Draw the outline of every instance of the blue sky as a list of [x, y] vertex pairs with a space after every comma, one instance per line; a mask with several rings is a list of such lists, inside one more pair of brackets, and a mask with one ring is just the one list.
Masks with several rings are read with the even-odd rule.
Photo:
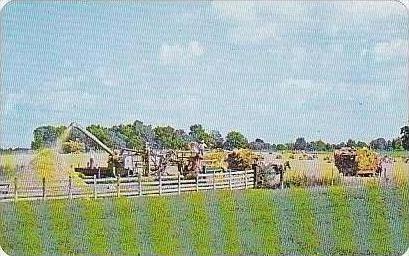
[[155, 125], [168, 125], [188, 129], [190, 124], [201, 123], [208, 129], [218, 129], [224, 134], [231, 130], [240, 130], [250, 139], [261, 138], [273, 143], [293, 141], [297, 136], [303, 136], [308, 140], [322, 139], [331, 142], [345, 141], [349, 138], [368, 140], [379, 137], [397, 137], [401, 126], [406, 125], [408, 118], [407, 59], [408, 43], [408, 19], [405, 8], [397, 2], [312, 2], [246, 1], [186, 2], [130, 2], [80, 1], [76, 2], [50, 1], [12, 1], [1, 11], [1, 48], [2, 52], [1, 81], [2, 104], [0, 147], [30, 146], [33, 128], [42, 125], [68, 124], [73, 121], [86, 125], [93, 123], [111, 125], [138, 120]]

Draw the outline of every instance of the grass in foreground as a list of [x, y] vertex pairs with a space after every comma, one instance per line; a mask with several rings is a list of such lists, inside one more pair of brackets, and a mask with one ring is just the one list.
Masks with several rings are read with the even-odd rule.
[[391, 235], [390, 228], [387, 218], [386, 205], [382, 197], [381, 188], [375, 185], [372, 185], [367, 188], [368, 203], [369, 211], [372, 214], [369, 217], [372, 222], [372, 228], [371, 233], [369, 238], [371, 243], [371, 247], [374, 255], [390, 255], [394, 252], [391, 247], [392, 241]]
[[351, 208], [349, 204], [348, 193], [344, 187], [330, 187], [328, 193], [330, 202], [333, 208], [333, 217], [335, 225], [334, 226], [333, 233], [336, 241], [335, 246], [335, 251], [341, 255], [352, 255], [358, 253], [358, 248], [355, 240], [353, 235], [354, 231], [353, 221], [354, 216], [352, 215]]
[[181, 248], [179, 239], [173, 231], [175, 227], [170, 208], [170, 197], [150, 197], [147, 203], [147, 209], [149, 214], [150, 220], [150, 230], [148, 231], [152, 240], [154, 249], [154, 254], [165, 255], [175, 255], [180, 254], [180, 250]]
[[118, 220], [119, 230], [120, 233], [119, 242], [121, 246], [121, 252], [125, 255], [137, 255], [140, 253], [138, 243], [138, 239], [137, 224], [136, 220], [138, 216], [137, 215], [130, 200], [131, 199], [121, 197], [121, 198], [117, 199], [115, 206], [116, 206], [116, 212]]
[[242, 250], [237, 225], [237, 219], [236, 210], [233, 192], [227, 190], [225, 191], [221, 191], [217, 192], [218, 203], [223, 225], [223, 236], [225, 239], [225, 245], [224, 252], [225, 254], [234, 255], [240, 254]]
[[21, 247], [24, 248], [24, 252], [29, 256], [36, 255], [40, 255], [44, 252], [42, 242], [40, 238], [40, 224], [37, 218], [32, 205], [33, 202], [29, 201], [21, 201], [16, 203], [17, 218], [19, 223], [18, 228], [18, 235], [20, 238]]
[[[0, 234], [0, 241], [4, 249], [11, 249], [18, 255], [42, 255], [46, 246], [40, 238], [49, 235], [53, 237], [58, 246], [47, 249], [54, 255], [71, 255], [75, 254], [100, 255], [109, 255], [113, 253], [120, 255], [136, 255], [145, 250], [147, 254], [164, 255], [182, 255], [182, 238], [178, 236], [176, 230], [181, 226], [185, 227], [189, 236], [187, 247], [199, 255], [208, 255], [217, 254], [214, 239], [220, 241], [220, 254], [244, 255], [246, 247], [244, 237], [254, 236], [257, 242], [248, 246], [255, 255], [281, 255], [286, 251], [285, 240], [280, 241], [285, 232], [289, 232], [288, 239], [294, 239], [298, 246], [290, 252], [299, 255], [323, 255], [323, 247], [329, 250], [327, 255], [400, 255], [391, 245], [393, 240], [409, 241], [409, 192], [407, 188], [392, 188], [370, 187], [360, 191], [362, 195], [358, 198], [352, 195], [357, 192], [352, 188], [333, 187], [326, 190], [299, 188], [282, 191], [261, 190], [235, 191], [219, 191], [215, 193], [195, 193], [182, 195], [187, 211], [178, 219], [172, 212], [172, 205], [182, 199], [175, 196], [86, 200], [82, 199], [70, 200], [51, 200], [46, 202], [50, 212], [50, 218], [43, 223], [38, 222], [35, 205], [45, 203], [40, 201], [11, 203], [0, 209], [0, 228], [9, 234]], [[393, 226], [403, 230], [391, 233], [391, 222], [396, 223], [396, 215], [391, 219], [383, 199], [382, 189], [391, 189], [388, 194], [394, 197], [392, 201], [402, 202], [402, 217], [404, 225]], [[334, 246], [327, 248], [318, 222], [323, 217], [332, 219], [334, 238]], [[278, 218], [279, 205], [294, 208], [295, 218]], [[353, 219], [366, 221], [368, 229], [360, 233], [363, 237], [357, 237], [357, 229], [351, 217], [354, 213]], [[314, 208], [315, 196], [320, 196], [330, 207], [317, 212]], [[216, 206], [214, 211], [220, 224], [213, 226], [213, 217], [209, 216], [210, 208], [207, 200], [214, 200]], [[372, 251], [358, 248], [362, 239], [367, 239]], [[111, 200], [113, 217], [107, 218], [106, 200]], [[114, 221], [115, 232], [116, 236], [111, 236], [109, 221]], [[357, 203], [365, 210], [354, 212], [352, 205]], [[212, 232], [220, 226], [220, 236]], [[18, 225], [14, 225], [14, 220], [10, 221], [14, 213]], [[48, 225], [50, 229], [39, 228], [41, 224]], [[138, 208], [139, 202], [144, 202], [143, 208]], [[143, 245], [146, 240], [149, 240], [149, 247]], [[279, 229], [283, 224], [290, 229]], [[405, 237], [396, 237], [396, 234], [405, 234]], [[280, 203], [276, 202], [273, 197], [280, 199]], [[246, 217], [246, 221], [241, 221], [240, 217]], [[44, 234], [47, 230], [51, 230], [51, 234]], [[81, 232], [75, 226], [81, 226]]]
[[295, 238], [300, 247], [301, 253], [304, 255], [315, 255], [319, 254], [320, 244], [318, 233], [316, 227], [316, 222], [312, 207], [313, 203], [308, 189], [297, 188], [293, 188], [289, 190], [291, 203], [294, 205], [296, 216], [297, 233]]
[[52, 201], [48, 201], [47, 204], [49, 208], [50, 216], [50, 220], [53, 233], [56, 241], [58, 253], [63, 254], [75, 254], [75, 246], [72, 242], [71, 236], [72, 232], [76, 232], [72, 228], [71, 222], [73, 221], [71, 217], [68, 213], [69, 211], [68, 202], [65, 200], [54, 200]]
[[88, 248], [90, 253], [96, 255], [108, 255], [109, 253], [108, 244], [109, 240], [108, 233], [104, 225], [104, 213], [103, 202], [96, 200], [82, 199], [78, 201], [82, 207], [82, 219], [85, 223], [87, 234], [84, 234], [84, 238], [89, 240], [90, 248]]
[[258, 254], [277, 255], [282, 253], [281, 243], [279, 233], [279, 220], [277, 211], [277, 207], [272, 200], [271, 195], [266, 193], [262, 190], [254, 190], [246, 192], [245, 196], [247, 201], [250, 208], [252, 222], [255, 227], [257, 239], [261, 239], [262, 243], [262, 248], [256, 248]]
[[190, 234], [193, 244], [194, 248], [198, 255], [213, 255], [212, 245], [210, 241], [212, 242], [210, 228], [211, 230], [210, 220], [205, 210], [206, 204], [206, 196], [202, 193], [193, 193], [185, 196], [186, 203], [188, 206], [187, 219], [190, 220], [190, 229], [191, 234]]

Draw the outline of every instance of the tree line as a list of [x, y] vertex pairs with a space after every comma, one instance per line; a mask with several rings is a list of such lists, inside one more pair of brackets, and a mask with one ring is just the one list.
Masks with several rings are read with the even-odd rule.
[[[107, 127], [95, 124], [91, 125], [85, 128], [93, 134], [106, 145], [112, 149], [119, 148], [130, 148], [140, 150], [144, 148], [147, 142], [153, 148], [178, 149], [176, 150], [188, 149], [191, 142], [198, 142], [203, 141], [209, 149], [224, 149], [231, 150], [235, 148], [248, 148], [254, 150], [281, 151], [288, 150], [323, 151], [331, 151], [343, 147], [353, 147], [358, 148], [369, 147], [375, 150], [385, 151], [400, 150], [409, 150], [409, 126], [401, 127], [401, 136], [392, 139], [378, 138], [373, 140], [368, 143], [351, 139], [335, 144], [328, 143], [321, 140], [307, 142], [303, 137], [298, 138], [292, 143], [272, 144], [258, 138], [250, 142], [243, 134], [238, 131], [231, 131], [224, 137], [218, 130], [207, 130], [200, 124], [191, 125], [188, 131], [168, 126], [157, 126], [147, 125], [137, 119], [135, 122], [128, 124], [123, 124]], [[31, 144], [31, 148], [35, 150], [46, 147], [51, 147], [56, 145], [59, 137], [60, 139], [68, 127], [63, 126], [40, 126], [33, 131], [34, 138]], [[92, 149], [96, 149], [96, 145], [92, 141], [79, 131], [74, 128], [67, 138], [62, 138], [67, 146], [66, 151], [84, 151]]]

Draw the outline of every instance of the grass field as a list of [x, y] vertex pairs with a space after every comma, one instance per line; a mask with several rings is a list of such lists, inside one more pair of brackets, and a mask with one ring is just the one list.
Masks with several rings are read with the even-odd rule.
[[408, 242], [409, 219], [408, 212], [408, 188], [382, 188], [375, 186], [369, 186], [365, 188], [347, 188], [334, 186], [329, 188], [298, 188], [283, 190], [264, 190], [226, 191], [188, 194], [180, 196], [154, 197], [139, 198], [58, 200], [9, 203], [0, 203], [0, 244], [4, 250], [12, 255], [134, 255], [143, 254], [166, 255], [249, 255], [401, 255], [406, 249]]

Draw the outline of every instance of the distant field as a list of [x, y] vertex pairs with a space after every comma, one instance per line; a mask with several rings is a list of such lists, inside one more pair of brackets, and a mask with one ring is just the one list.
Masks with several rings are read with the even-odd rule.
[[8, 203], [0, 203], [0, 245], [11, 255], [70, 255], [74, 254], [91, 255], [225, 255], [402, 255], [409, 243], [409, 188], [381, 188], [374, 185], [364, 188], [347, 188], [335, 186], [328, 188], [300, 188], [281, 190], [222, 191], [206, 193], [193, 193], [180, 196], [129, 198], [116, 198], [92, 200], [63, 200]]

